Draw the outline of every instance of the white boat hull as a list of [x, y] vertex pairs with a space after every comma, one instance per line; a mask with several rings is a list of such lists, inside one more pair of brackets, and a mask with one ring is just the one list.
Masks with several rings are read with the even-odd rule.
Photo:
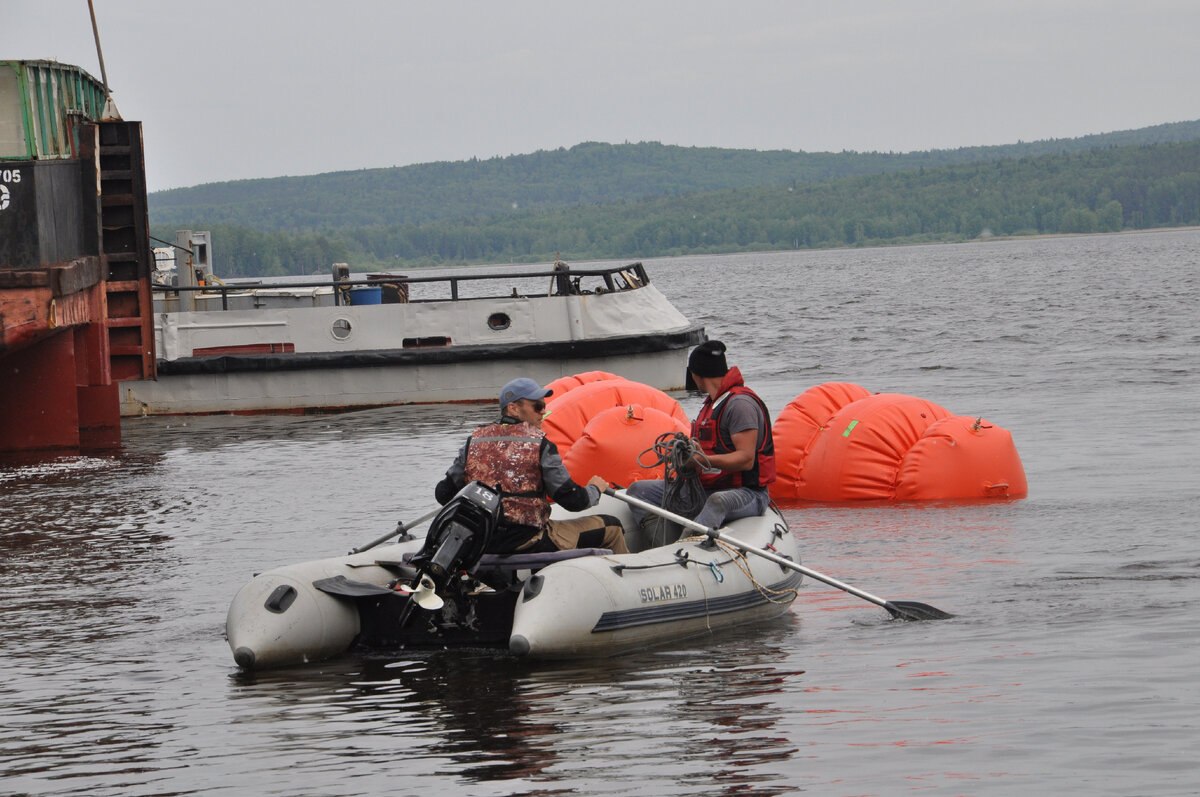
[[157, 380], [121, 383], [122, 416], [335, 410], [407, 404], [494, 401], [501, 387], [515, 375], [526, 376], [542, 384], [577, 373], [596, 370], [605, 371], [664, 390], [683, 389], [687, 347], [641, 354], [559, 359], [547, 357], [504, 359], [494, 357], [448, 364], [402, 364], [365, 367], [163, 375]]

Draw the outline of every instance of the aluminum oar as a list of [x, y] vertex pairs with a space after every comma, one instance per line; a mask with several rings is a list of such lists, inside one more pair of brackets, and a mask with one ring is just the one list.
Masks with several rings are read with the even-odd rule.
[[744, 551], [798, 572], [884, 608], [893, 618], [908, 620], [929, 620], [949, 618], [953, 615], [924, 603], [912, 601], [891, 601], [877, 596], [768, 551], [753, 547], [714, 528], [710, 528], [648, 502], [609, 488], [604, 493], [624, 502], [658, 515], [680, 525], [736, 547]]
[[418, 526], [434, 517], [443, 508], [438, 506], [416, 520], [409, 523], [399, 523], [395, 530], [371, 542], [359, 547], [350, 550], [348, 554], [357, 554], [377, 546], [391, 538], [405, 533], [414, 527]]

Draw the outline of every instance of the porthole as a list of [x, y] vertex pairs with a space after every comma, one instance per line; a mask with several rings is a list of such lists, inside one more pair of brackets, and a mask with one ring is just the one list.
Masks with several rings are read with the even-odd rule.
[[352, 326], [349, 320], [345, 318], [338, 318], [334, 320], [331, 329], [331, 333], [336, 340], [343, 341], [348, 339], [352, 333]]
[[497, 331], [504, 330], [510, 327], [511, 323], [510, 317], [506, 313], [498, 312], [490, 315], [487, 322], [490, 329]]

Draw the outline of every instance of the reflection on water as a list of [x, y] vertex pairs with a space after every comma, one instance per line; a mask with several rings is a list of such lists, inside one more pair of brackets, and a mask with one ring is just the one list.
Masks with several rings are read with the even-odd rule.
[[352, 758], [372, 766], [397, 768], [400, 754], [407, 783], [436, 769], [454, 774], [461, 784], [505, 782], [515, 786], [620, 794], [635, 790], [635, 784], [657, 781], [655, 790], [670, 794], [779, 794], [782, 787], [764, 776], [763, 766], [789, 759], [797, 749], [780, 727], [785, 693], [800, 687], [804, 672], [779, 667], [796, 624], [786, 619], [756, 633], [737, 633], [717, 646], [710, 642], [679, 651], [613, 661], [532, 665], [491, 652], [438, 651], [379, 657], [289, 674], [238, 674], [231, 683], [235, 700], [253, 704], [238, 711], [245, 721], [287, 735], [299, 724], [307, 747], [322, 749], [333, 759]]

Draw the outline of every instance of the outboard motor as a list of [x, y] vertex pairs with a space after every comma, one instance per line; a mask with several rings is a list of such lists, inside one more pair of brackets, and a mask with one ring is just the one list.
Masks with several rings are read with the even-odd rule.
[[409, 561], [419, 572], [413, 583], [418, 586], [426, 576], [432, 580], [438, 592], [443, 591], [457, 572], [472, 569], [485, 551], [500, 516], [501, 496], [497, 491], [479, 481], [473, 481], [462, 488], [434, 518], [421, 550]]

